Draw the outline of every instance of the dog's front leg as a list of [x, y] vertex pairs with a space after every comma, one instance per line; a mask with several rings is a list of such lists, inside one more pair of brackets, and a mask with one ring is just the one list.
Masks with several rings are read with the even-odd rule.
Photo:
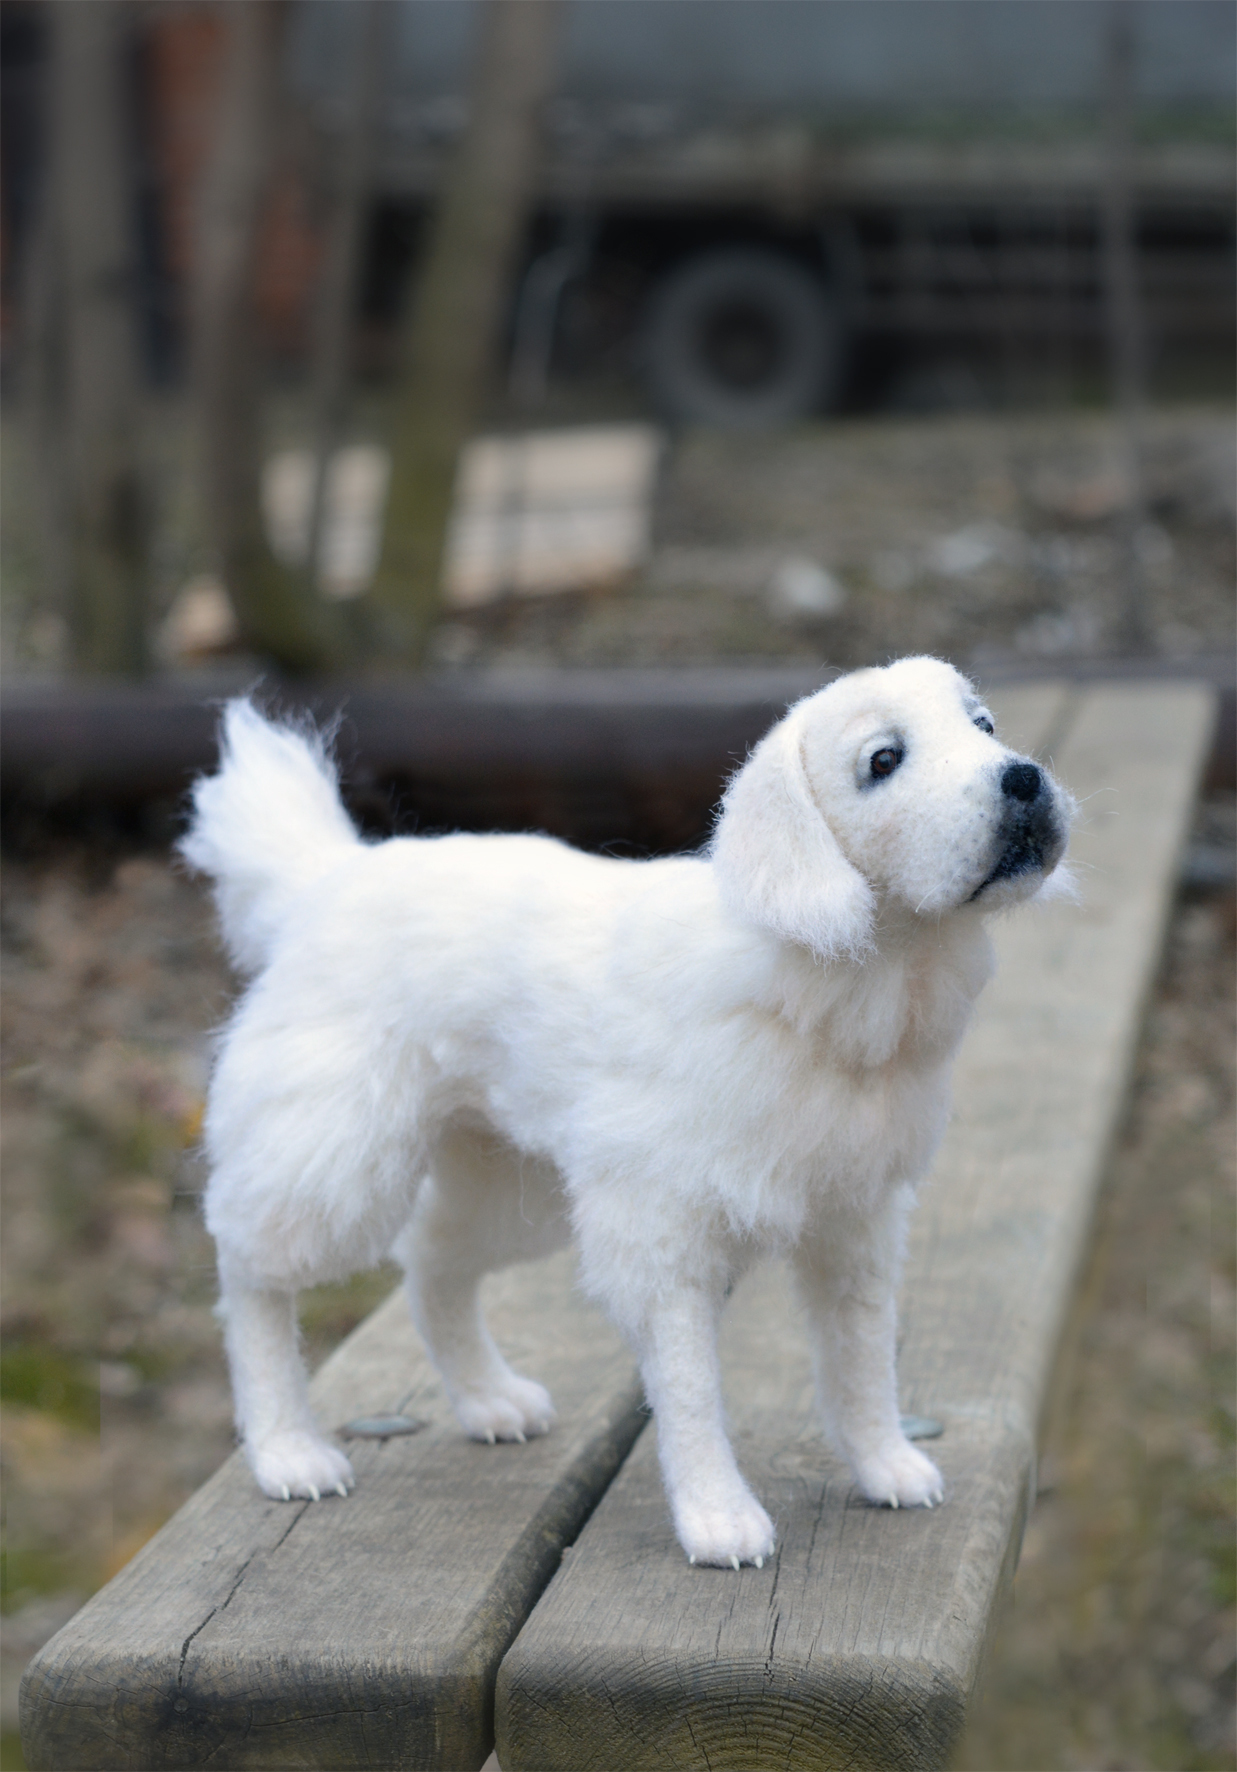
[[773, 1524], [751, 1492], [738, 1469], [725, 1429], [716, 1339], [717, 1305], [702, 1289], [689, 1289], [651, 1307], [645, 1317], [640, 1342], [641, 1364], [647, 1396], [655, 1414], [660, 1462], [679, 1540], [693, 1563], [739, 1568], [742, 1563], [761, 1565], [774, 1548]]
[[872, 1215], [845, 1214], [829, 1220], [794, 1253], [794, 1266], [807, 1314], [818, 1400], [828, 1437], [850, 1465], [861, 1490], [871, 1501], [892, 1506], [931, 1506], [943, 1499], [943, 1480], [935, 1464], [907, 1440], [900, 1426], [896, 1382], [896, 1289], [901, 1265], [908, 1200], [898, 1196]]

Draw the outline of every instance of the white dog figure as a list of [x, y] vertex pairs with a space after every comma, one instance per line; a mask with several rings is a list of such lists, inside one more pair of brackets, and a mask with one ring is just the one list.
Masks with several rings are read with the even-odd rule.
[[940, 1501], [941, 1474], [901, 1433], [895, 1383], [895, 1294], [915, 1187], [928, 1170], [947, 1116], [949, 1067], [992, 962], [984, 915], [1040, 893], [1063, 853], [1073, 802], [1040, 766], [1002, 746], [973, 687], [945, 662], [915, 657], [843, 677], [790, 709], [731, 780], [708, 853], [638, 862], [587, 855], [546, 837], [488, 834], [362, 842], [343, 809], [322, 740], [267, 722], [243, 700], [226, 709], [221, 772], [198, 783], [186, 858], [212, 876], [230, 955], [253, 978], [221, 1040], [206, 1116], [206, 1221], [218, 1244], [223, 1316], [241, 1442], [261, 1489], [274, 1499], [348, 1493], [352, 1468], [314, 1423], [297, 1345], [296, 1290], [399, 1255], [414, 1318], [466, 1434], [493, 1443], [546, 1432], [555, 1417], [546, 1389], [508, 1367], [480, 1316], [477, 1287], [485, 1272], [576, 1240], [584, 1283], [631, 1340], [655, 1414], [661, 1463], [678, 1539], [693, 1562], [738, 1568], [771, 1554], [774, 1526], [740, 1474], [724, 1426], [715, 1330], [728, 1285], [764, 1252], [788, 1256], [806, 1308], [823, 1426], [869, 1500], [895, 1507]]

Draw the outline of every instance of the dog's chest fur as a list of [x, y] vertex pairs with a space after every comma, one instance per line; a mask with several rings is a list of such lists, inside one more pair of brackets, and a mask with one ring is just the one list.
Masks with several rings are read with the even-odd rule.
[[744, 1215], [754, 1231], [762, 1222], [780, 1235], [794, 1236], [805, 1221], [832, 1202], [860, 1205], [891, 1186], [920, 1179], [930, 1164], [948, 1114], [950, 1066], [966, 1028], [975, 998], [992, 971], [992, 949], [978, 919], [969, 918], [889, 934], [885, 946], [864, 959], [823, 966], [809, 957], [785, 954], [769, 979], [761, 1004], [780, 1028], [780, 1060], [768, 1068], [779, 1080], [777, 1094], [765, 1104], [764, 1125], [747, 1127], [752, 1154]]
[[[573, 1188], [641, 1186], [652, 1168], [661, 1191], [681, 1193], [695, 1215], [708, 1204], [733, 1230], [762, 1242], [794, 1242], [817, 1215], [839, 1205], [863, 1209], [891, 1187], [920, 1180], [932, 1159], [948, 1113], [949, 1067], [992, 962], [991, 947], [977, 917], [967, 916], [931, 924], [889, 924], [880, 946], [861, 961], [823, 962], [771, 942], [749, 976], [749, 989], [695, 1018], [679, 1042], [657, 1042], [637, 1063], [628, 1049], [568, 1105], [564, 1123], [577, 1135], [542, 1147]], [[490, 1104], [517, 1144], [526, 1137], [518, 1105], [503, 1091]]]
[[858, 959], [821, 966], [800, 953], [785, 952], [771, 995], [781, 997], [780, 1012], [818, 1048], [821, 1061], [843, 1068], [859, 1079], [864, 1073], [893, 1067], [912, 1071], [950, 1061], [963, 1035], [975, 1000], [994, 969], [991, 945], [978, 919], [964, 915], [925, 926], [894, 925], [876, 951]]

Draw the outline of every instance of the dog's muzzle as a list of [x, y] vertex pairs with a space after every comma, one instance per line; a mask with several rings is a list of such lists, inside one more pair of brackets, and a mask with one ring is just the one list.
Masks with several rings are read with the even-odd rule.
[[992, 884], [1032, 873], [1050, 873], [1059, 859], [1065, 842], [1055, 796], [1050, 781], [1034, 762], [1017, 759], [1005, 765], [1000, 778], [1002, 813], [997, 829], [997, 858], [990, 872], [971, 895], [971, 903]]

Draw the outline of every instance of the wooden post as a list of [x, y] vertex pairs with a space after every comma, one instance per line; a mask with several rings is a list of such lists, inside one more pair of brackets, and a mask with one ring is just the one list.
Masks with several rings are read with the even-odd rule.
[[405, 348], [405, 379], [398, 417], [382, 557], [369, 601], [389, 655], [415, 661], [438, 611], [443, 550], [458, 455], [477, 420], [504, 313], [510, 273], [532, 197], [539, 149], [539, 111], [551, 85], [562, 0], [487, 0], [482, 13], [467, 126], [442, 193], [410, 317]]
[[44, 243], [55, 279], [63, 278], [64, 442], [68, 459], [68, 609], [73, 661], [78, 670], [138, 675], [146, 664], [146, 528], [137, 457], [137, 353], [132, 192], [125, 141], [125, 48], [130, 19], [128, 7], [63, 0], [52, 9], [51, 162], [52, 237]]
[[278, 55], [284, 11], [281, 0], [232, 0], [222, 9], [228, 33], [216, 142], [200, 198], [194, 273], [194, 378], [208, 524], [222, 574], [247, 643], [294, 675], [341, 665], [346, 651], [343, 627], [332, 610], [309, 596], [304, 581], [277, 561], [266, 542], [260, 510], [260, 387], [253, 310], [254, 263], [262, 201], [266, 191]]

